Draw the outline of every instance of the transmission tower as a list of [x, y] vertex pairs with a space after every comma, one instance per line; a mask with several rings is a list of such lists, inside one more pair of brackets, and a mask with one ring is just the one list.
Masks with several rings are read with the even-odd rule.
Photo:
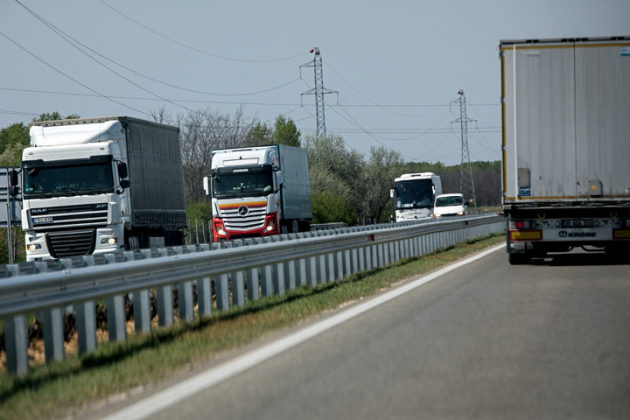
[[461, 153], [460, 176], [460, 193], [464, 194], [465, 199], [472, 198], [474, 209], [477, 210], [477, 206], [474, 185], [473, 175], [467, 136], [467, 126], [469, 121], [475, 121], [468, 118], [466, 114], [466, 99], [463, 89], [458, 91], [460, 111], [460, 118], [455, 121], [460, 123], [461, 131]]
[[316, 136], [326, 135], [324, 103], [324, 94], [338, 93], [339, 92], [324, 88], [323, 83], [322, 61], [319, 49], [316, 47], [309, 50], [315, 55], [312, 61], [300, 66], [300, 70], [303, 67], [314, 67], [314, 73], [315, 87], [306, 92], [302, 93], [301, 95], [307, 95], [314, 94], [316, 103], [316, 117], [317, 123]]

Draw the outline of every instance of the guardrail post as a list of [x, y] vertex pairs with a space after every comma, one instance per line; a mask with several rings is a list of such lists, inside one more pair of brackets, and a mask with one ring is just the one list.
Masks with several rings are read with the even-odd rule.
[[76, 309], [77, 315], [77, 319], [78, 351], [79, 355], [91, 352], [95, 350], [97, 346], [96, 329], [96, 318], [95, 305], [94, 300], [78, 303]]
[[221, 274], [215, 280], [215, 284], [216, 302], [217, 310], [229, 310], [229, 278], [228, 274]]
[[326, 259], [326, 255], [321, 255], [317, 256], [317, 274], [318, 282], [321, 284], [326, 284], [327, 282], [327, 274]]
[[105, 300], [107, 313], [107, 317], [109, 340], [110, 342], [119, 341], [126, 341], [126, 311], [124, 298], [121, 294], [117, 296], [110, 297]]
[[53, 361], [61, 361], [64, 357], [64, 336], [63, 313], [62, 308], [53, 308], [43, 312], [43, 331], [44, 341], [45, 357], [46, 363], [50, 363]]
[[273, 285], [274, 293], [281, 296], [285, 294], [285, 279], [284, 281], [285, 276], [284, 263], [278, 263], [274, 265], [273, 276]]
[[366, 268], [365, 261], [365, 251], [367, 247], [363, 245], [363, 247], [357, 249], [358, 257], [358, 271], [360, 272], [365, 271], [365, 266]]
[[7, 373], [14, 375], [22, 375], [27, 373], [28, 369], [28, 346], [27, 331], [26, 316], [22, 315], [18, 315], [4, 319], [5, 347], [7, 361]]
[[357, 248], [353, 248], [350, 252], [351, 262], [351, 274], [355, 274], [359, 271], [358, 250]]
[[197, 290], [198, 312], [198, 316], [207, 316], [211, 315], [212, 311], [212, 286], [210, 277], [205, 277], [197, 280]]
[[172, 286], [168, 285], [166, 286], [162, 286], [157, 288], [157, 299], [158, 321], [159, 326], [164, 327], [168, 327], [172, 326], [174, 321], [173, 312]]
[[384, 255], [385, 255], [385, 265], [389, 265], [396, 261], [394, 261], [394, 259], [395, 254], [394, 253], [394, 242], [393, 241], [387, 243]]
[[384, 252], [385, 244], [381, 243], [380, 243], [376, 245], [375, 244], [376, 248], [377, 257], [375, 260], [377, 269], [384, 266], [385, 259]]
[[[246, 280], [247, 298], [250, 301], [258, 300], [260, 296], [259, 273], [259, 269], [256, 267], [247, 269], [245, 273]], [[247, 247], [254, 245], [255, 243], [259, 244], [263, 242], [258, 238], [258, 242], [255, 242], [254, 239], [245, 239], [244, 244]]]
[[372, 268], [372, 249], [373, 245], [368, 244], [368, 245], [363, 248], [362, 247], [364, 258], [364, 265], [363, 269], [366, 270], [371, 270]]
[[312, 287], [313, 287], [317, 286], [318, 282], [317, 273], [317, 261], [316, 257], [308, 257], [307, 260], [308, 281], [308, 285]]
[[263, 297], [272, 296], [273, 294], [273, 270], [271, 265], [266, 265], [261, 270], [261, 292]]
[[250, 301], [258, 300], [260, 296], [259, 275], [259, 268], [250, 268], [245, 272], [246, 279], [247, 299]]
[[151, 318], [150, 295], [149, 290], [135, 291], [133, 297], [133, 304], [134, 326], [136, 333], [151, 333]]
[[342, 279], [352, 274], [352, 268], [351, 251], [347, 249], [343, 251], [344, 272], [343, 273]]
[[331, 283], [335, 281], [335, 253], [329, 253], [325, 255], [325, 259], [327, 260], [327, 283]]
[[[243, 306], [245, 303], [245, 299], [244, 295], [245, 293], [244, 278], [244, 274], [242, 270], [238, 270], [231, 273], [231, 282], [232, 304], [234, 306]], [[242, 247], [244, 241], [240, 240], [234, 240], [232, 243], [233, 248]]]
[[187, 282], [182, 282], [177, 285], [178, 296], [178, 300], [179, 318], [186, 321], [192, 321], [194, 318], [194, 303], [192, 281], [185, 281]]
[[285, 283], [285, 287], [288, 291], [296, 288], [296, 271], [295, 266], [296, 268], [295, 260], [291, 260], [284, 263]]

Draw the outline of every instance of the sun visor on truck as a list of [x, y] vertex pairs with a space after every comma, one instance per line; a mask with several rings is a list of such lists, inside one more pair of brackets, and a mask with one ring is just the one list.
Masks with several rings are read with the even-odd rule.
[[114, 120], [100, 123], [50, 126], [31, 125], [30, 130], [31, 146], [52, 146], [60, 144], [64, 145], [93, 143], [116, 140], [120, 140], [124, 138], [124, 129], [120, 121]]
[[268, 164], [251, 166], [244, 167], [240, 167], [236, 166], [230, 167], [216, 168], [212, 169], [212, 174], [215, 175], [238, 174], [239, 173], [250, 173], [252, 174], [270, 172], [272, 169], [272, 165]]
[[22, 161], [22, 167], [26, 169], [30, 168], [53, 167], [75, 166], [82, 165], [90, 165], [107, 163], [111, 163], [113, 159], [112, 155], [103, 155], [101, 156], [92, 156], [86, 159], [73, 159], [65, 160], [45, 161], [40, 159], [36, 160], [30, 160]]

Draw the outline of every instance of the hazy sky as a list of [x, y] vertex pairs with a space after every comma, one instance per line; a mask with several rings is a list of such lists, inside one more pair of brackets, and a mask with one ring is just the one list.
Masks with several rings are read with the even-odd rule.
[[279, 114], [292, 118], [303, 135], [316, 132], [315, 96], [301, 94], [315, 87], [313, 67], [299, 67], [314, 60], [308, 49], [318, 47], [322, 54], [324, 87], [339, 93], [326, 95], [325, 118], [327, 133], [342, 135], [348, 147], [367, 155], [372, 145], [399, 151], [406, 160], [459, 164], [461, 155], [460, 113], [458, 90], [464, 89], [467, 106], [468, 136], [471, 160], [500, 160], [500, 64], [497, 47], [501, 39], [630, 36], [630, 0], [424, 1], [320, 0], [250, 1], [80, 0], [68, 1], [0, 0], [0, 129], [20, 121], [27, 123], [45, 111], [92, 117], [124, 115], [150, 119], [150, 113], [163, 106], [172, 117], [201, 109], [233, 115], [241, 105], [245, 115], [271, 125]]

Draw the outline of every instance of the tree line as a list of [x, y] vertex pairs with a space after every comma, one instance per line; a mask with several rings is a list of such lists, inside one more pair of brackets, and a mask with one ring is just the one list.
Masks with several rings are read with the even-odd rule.
[[[347, 147], [343, 137], [333, 134], [323, 136], [307, 135], [303, 137], [292, 119], [279, 115], [271, 125], [244, 114], [243, 109], [239, 108], [232, 114], [224, 114], [210, 109], [194, 110], [173, 117], [161, 108], [150, 113], [155, 122], [179, 126], [180, 138], [189, 219], [205, 222], [211, 219], [211, 208], [209, 200], [203, 189], [203, 177], [210, 174], [212, 150], [217, 149], [277, 144], [283, 144], [307, 149], [308, 155], [313, 217], [313, 223], [345, 222], [349, 225], [366, 224], [388, 221], [394, 210], [389, 194], [394, 179], [404, 173], [433, 172], [441, 177], [443, 192], [460, 192], [460, 165], [446, 166], [442, 163], [414, 162], [405, 162], [400, 154], [382, 146], [372, 147], [366, 156]], [[472, 167], [477, 206], [499, 206], [501, 201], [500, 161], [490, 162], [473, 162]], [[19, 166], [23, 149], [29, 145], [28, 126], [20, 122], [0, 130], [0, 166]], [[63, 118], [58, 112], [41, 115], [32, 121], [56, 120]], [[75, 114], [64, 118], [80, 118]]]

